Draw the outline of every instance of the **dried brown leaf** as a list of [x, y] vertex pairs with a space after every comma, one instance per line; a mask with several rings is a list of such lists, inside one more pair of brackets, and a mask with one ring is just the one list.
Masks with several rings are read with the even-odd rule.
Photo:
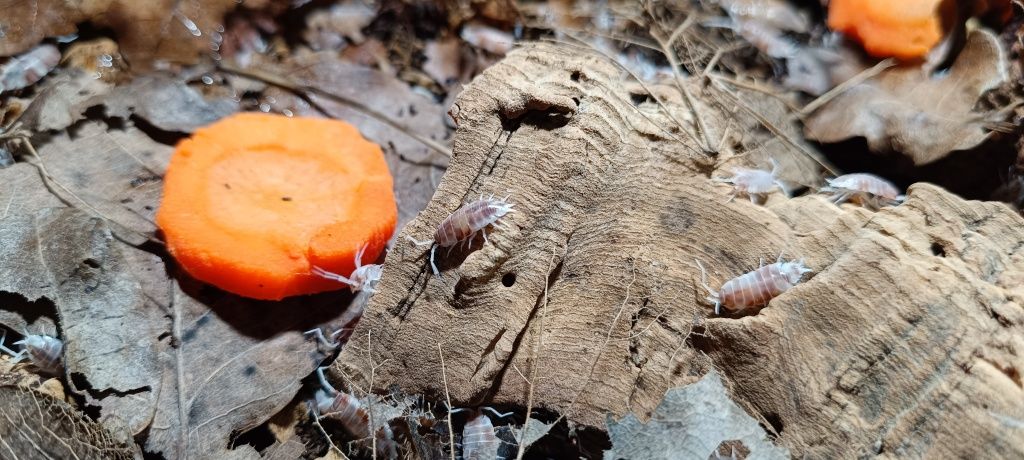
[[836, 142], [855, 137], [865, 137], [873, 152], [898, 151], [919, 165], [937, 161], [953, 151], [973, 148], [988, 137], [986, 116], [972, 110], [982, 94], [1007, 79], [1006, 58], [997, 39], [992, 33], [976, 29], [968, 35], [967, 43], [947, 73], [929, 76], [919, 67], [890, 68], [873, 78], [846, 91], [816, 111], [806, 120], [805, 134], [808, 138], [822, 142]]
[[95, 105], [94, 100], [105, 95], [111, 90], [111, 86], [80, 71], [71, 71], [59, 73], [50, 78], [46, 86], [25, 110], [20, 120], [26, 129], [33, 131], [41, 131], [60, 130], [68, 127], [84, 118], [84, 113], [90, 106]]
[[[0, 265], [0, 273], [7, 274], [2, 290], [18, 294], [30, 300], [46, 299], [51, 308], [55, 306], [62, 330], [29, 331], [57, 336], [65, 341], [64, 356], [67, 375], [77, 376], [73, 381], [90, 405], [101, 406], [100, 420], [129, 428], [132, 433], [139, 433], [148, 423], [154, 410], [160, 375], [157, 358], [158, 337], [164, 328], [163, 315], [146, 295], [142, 285], [154, 285], [144, 277], [163, 276], [163, 263], [155, 256], [141, 252], [114, 239], [104, 222], [73, 208], [43, 207], [10, 214], [0, 221], [5, 248], [13, 248]], [[20, 280], [8, 285], [6, 280]]]
[[228, 449], [232, 437], [263, 424], [293, 401], [304, 377], [311, 373], [323, 357], [317, 353], [316, 342], [303, 336], [302, 331], [311, 327], [308, 322], [337, 310], [337, 298], [325, 297], [290, 299], [280, 302], [258, 302], [227, 295], [200, 301], [174, 286], [172, 308], [178, 345], [165, 356], [164, 389], [161, 393], [157, 411], [145, 449], [163, 454], [167, 458], [224, 458], [230, 455], [242, 457], [249, 451]]
[[313, 12], [307, 16], [306, 29], [303, 33], [303, 37], [313, 50], [335, 50], [344, 47], [347, 39], [356, 44], [361, 43], [366, 39], [361, 30], [369, 25], [376, 16], [376, 10], [371, 5], [359, 0], [347, 0]]
[[[119, 129], [109, 129], [103, 121], [86, 121], [73, 130], [57, 134], [44, 143], [39, 143], [36, 148], [47, 170], [56, 182], [77, 196], [72, 198], [66, 191], [57, 190], [67, 202], [77, 207], [84, 207], [80, 199], [112, 221], [137, 235], [152, 235], [156, 230], [154, 217], [161, 193], [162, 177], [172, 150], [169, 146], [155, 142], [128, 122]], [[115, 229], [119, 236], [127, 235]]]
[[129, 436], [116, 436], [63, 401], [29, 390], [11, 386], [0, 386], [0, 457], [14, 459], [45, 458], [49, 459], [66, 458], [141, 459], [142, 455]]
[[127, 119], [132, 114], [138, 115], [159, 129], [167, 131], [191, 133], [198, 128], [212, 123], [238, 110], [238, 103], [228, 98], [208, 100], [200, 93], [180, 80], [166, 75], [152, 74], [137, 78], [130, 83], [116, 88], [108, 95], [97, 99], [105, 105], [108, 115]]

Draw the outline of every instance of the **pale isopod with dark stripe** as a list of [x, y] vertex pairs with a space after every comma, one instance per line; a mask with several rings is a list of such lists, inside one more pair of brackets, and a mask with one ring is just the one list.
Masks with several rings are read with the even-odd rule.
[[439, 272], [435, 263], [435, 251], [437, 247], [446, 247], [450, 250], [459, 243], [469, 244], [479, 231], [483, 236], [486, 244], [487, 240], [486, 232], [482, 231], [488, 226], [497, 222], [500, 218], [513, 211], [513, 204], [507, 202], [508, 197], [495, 199], [493, 195], [487, 198], [481, 197], [477, 200], [464, 205], [444, 219], [438, 227], [432, 240], [419, 241], [409, 236], [405, 237], [418, 246], [431, 244], [430, 262], [433, 273], [438, 276]]
[[[356, 397], [350, 394], [336, 390], [326, 379], [323, 372], [324, 367], [319, 367], [316, 372], [322, 388], [315, 393], [317, 417], [325, 417], [337, 421], [352, 435], [360, 439], [368, 438], [370, 434], [370, 425], [369, 412]], [[397, 458], [397, 449], [392, 431], [385, 423], [376, 433], [378, 453], [387, 458]]]
[[319, 267], [314, 266], [312, 272], [321, 277], [347, 284], [352, 292], [365, 291], [372, 294], [376, 292], [374, 288], [381, 276], [382, 272], [382, 265], [376, 264], [361, 265], [361, 259], [368, 245], [364, 245], [356, 252], [355, 259], [355, 269], [348, 277], [338, 274], [330, 272]]
[[786, 262], [781, 261], [781, 255], [779, 260], [775, 263], [764, 265], [754, 270], [729, 280], [717, 291], [710, 288], [706, 282], [706, 271], [699, 261], [695, 261], [701, 270], [701, 284], [709, 293], [708, 301], [714, 303], [716, 315], [720, 314], [721, 306], [732, 312], [739, 312], [752, 307], [763, 306], [798, 283], [803, 275], [812, 270], [805, 266], [803, 260]]
[[837, 204], [852, 200], [860, 203], [864, 206], [876, 210], [885, 205], [895, 205], [901, 203], [905, 197], [899, 193], [899, 189], [892, 183], [876, 175], [865, 173], [853, 173], [840, 176], [833, 179], [826, 179], [827, 186], [820, 188], [821, 192], [829, 194], [832, 201]]

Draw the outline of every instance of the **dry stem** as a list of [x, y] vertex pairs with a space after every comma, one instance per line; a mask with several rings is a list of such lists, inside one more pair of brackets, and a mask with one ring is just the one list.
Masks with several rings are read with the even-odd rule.
[[297, 83], [286, 77], [257, 70], [242, 69], [227, 63], [221, 62], [218, 67], [222, 71], [243, 77], [263, 82], [295, 93], [307, 95], [311, 93], [319, 95], [338, 103], [348, 106], [362, 113], [403, 133], [433, 150], [447, 157], [452, 157], [449, 149], [441, 144], [417, 133], [405, 126], [392, 120], [385, 115], [357, 101], [325, 90], [314, 86]]
[[441, 363], [442, 376], [444, 385], [447, 408], [447, 420], [450, 442], [450, 456], [451, 460], [455, 460], [455, 452], [454, 433], [452, 424], [451, 413], [452, 410], [449, 391], [443, 354], [440, 342], [438, 342], [437, 345]]

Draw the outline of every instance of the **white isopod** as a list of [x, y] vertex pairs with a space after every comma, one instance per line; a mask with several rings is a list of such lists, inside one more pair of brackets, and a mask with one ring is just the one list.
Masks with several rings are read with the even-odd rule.
[[883, 206], [890, 205], [896, 205], [904, 201], [905, 196], [900, 194], [898, 188], [890, 182], [876, 175], [865, 173], [851, 173], [831, 179], [826, 179], [827, 186], [820, 188], [821, 192], [829, 194], [832, 201], [837, 204], [853, 200], [870, 209], [876, 210]]
[[431, 267], [435, 276], [439, 276], [439, 271], [434, 261], [435, 257], [435, 251], [438, 246], [451, 249], [460, 242], [467, 244], [472, 241], [477, 232], [482, 233], [486, 245], [487, 239], [485, 228], [507, 214], [513, 212], [513, 204], [507, 202], [508, 197], [495, 199], [493, 195], [487, 198], [481, 196], [478, 200], [465, 204], [441, 222], [436, 231], [433, 240], [418, 241], [410, 236], [405, 237], [418, 246], [431, 244], [430, 259]]
[[22, 345], [22, 350], [18, 353], [3, 345], [6, 335], [6, 331], [0, 336], [0, 350], [11, 354], [15, 363], [27, 356], [31, 363], [36, 366], [39, 370], [49, 374], [58, 375], [63, 371], [63, 343], [60, 339], [46, 335], [37, 335], [25, 333], [25, 339], [12, 343], [16, 345]]
[[712, 181], [733, 184], [734, 190], [727, 201], [731, 201], [739, 194], [744, 194], [748, 196], [752, 203], [758, 204], [763, 201], [766, 195], [777, 189], [781, 190], [786, 196], [790, 196], [793, 188], [786, 182], [779, 179], [780, 165], [772, 158], [773, 169], [769, 171], [739, 167], [732, 168], [734, 176], [728, 177], [713, 178]]
[[722, 306], [733, 312], [740, 312], [749, 308], [767, 304], [772, 299], [780, 295], [798, 283], [804, 274], [812, 271], [804, 265], [804, 260], [783, 262], [780, 255], [778, 262], [767, 265], [762, 264], [759, 268], [729, 280], [717, 291], [709, 287], [706, 281], [706, 272], [700, 261], [696, 262], [701, 271], [701, 284], [709, 293], [707, 300], [715, 304], [715, 314], [718, 315]]
[[376, 264], [361, 265], [361, 259], [368, 245], [364, 245], [355, 253], [355, 269], [348, 277], [327, 271], [319, 267], [313, 267], [312, 272], [319, 276], [336, 281], [347, 284], [352, 292], [365, 291], [371, 294], [375, 292], [374, 288], [381, 276], [382, 270], [382, 265]]

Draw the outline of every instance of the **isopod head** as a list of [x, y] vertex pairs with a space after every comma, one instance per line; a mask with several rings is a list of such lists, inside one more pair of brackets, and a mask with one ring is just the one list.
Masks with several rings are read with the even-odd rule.
[[779, 263], [779, 271], [787, 280], [792, 285], [796, 285], [800, 280], [804, 274], [813, 271], [804, 265], [804, 260], [802, 259], [797, 261], [783, 262]]

